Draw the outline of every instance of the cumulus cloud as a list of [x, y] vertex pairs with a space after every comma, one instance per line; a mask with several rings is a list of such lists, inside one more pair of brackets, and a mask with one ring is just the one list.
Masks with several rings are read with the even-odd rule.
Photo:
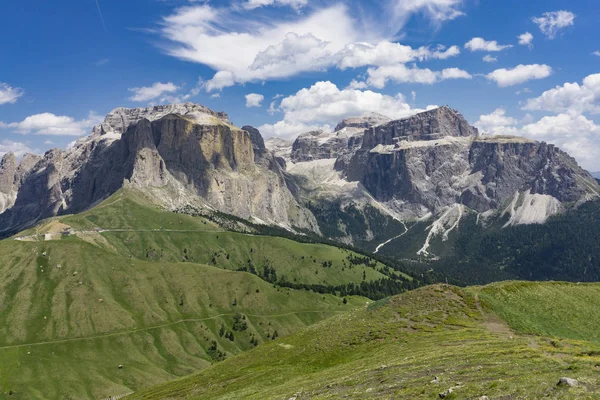
[[50, 113], [45, 113], [37, 114], [26, 117], [23, 121], [19, 122], [8, 123], [0, 122], [0, 128], [9, 129], [16, 133], [23, 134], [48, 135], [65, 136], [79, 136], [89, 133], [92, 127], [100, 123], [103, 119], [99, 116], [91, 111], [87, 118], [82, 120], [75, 120], [74, 118], [66, 116], [60, 116]]
[[561, 10], [559, 11], [547, 12], [538, 17], [533, 18], [532, 21], [537, 24], [544, 35], [550, 39], [554, 39], [560, 31], [570, 26], [574, 25], [575, 16], [576, 15], [569, 11]]
[[529, 46], [531, 48], [533, 47], [532, 43], [533, 39], [534, 38], [532, 34], [528, 32], [525, 32], [517, 37], [519, 41], [519, 45]]
[[472, 52], [479, 51], [493, 52], [497, 52], [513, 47], [512, 45], [501, 45], [496, 41], [487, 41], [480, 37], [475, 37], [465, 44], [464, 47]]
[[168, 93], [175, 93], [179, 88], [179, 87], [170, 82], [166, 83], [156, 82], [152, 86], [146, 87], [139, 87], [129, 88], [128, 90], [133, 93], [133, 96], [129, 98], [131, 101], [138, 102], [145, 102], [157, 99], [164, 95]]
[[479, 119], [474, 125], [484, 133], [495, 135], [504, 134], [517, 134], [518, 130], [515, 126], [518, 122], [516, 119], [506, 116], [506, 111], [502, 108], [498, 108], [490, 114], [480, 115]]
[[0, 157], [3, 157], [7, 152], [12, 152], [18, 159], [27, 153], [37, 153], [40, 151], [32, 149], [26, 144], [21, 142], [17, 142], [9, 140], [2, 140], [0, 143]]
[[20, 97], [24, 94], [24, 90], [20, 88], [14, 88], [9, 85], [5, 83], [0, 82], [0, 105], [9, 103], [14, 104], [18, 99]]
[[[403, 64], [384, 66], [376, 68], [368, 68], [367, 73], [368, 77], [366, 83], [376, 88], [383, 88], [389, 80], [399, 83], [409, 83], [432, 84], [442, 80], [453, 79], [471, 79], [472, 77], [468, 72], [455, 68], [448, 68], [441, 71], [433, 71], [427, 68], [422, 69], [416, 66], [408, 67]], [[353, 87], [358, 88], [361, 87], [357, 82]]]
[[526, 110], [535, 110], [550, 111], [560, 113], [568, 113], [575, 115], [587, 112], [595, 114], [600, 114], [600, 73], [590, 75], [584, 78], [582, 84], [574, 83], [566, 83], [562, 86], [557, 86], [550, 90], [544, 92], [541, 96], [528, 100], [523, 108]]
[[246, 106], [247, 108], [256, 107], [261, 107], [264, 97], [263, 95], [254, 93], [250, 93], [245, 96], [246, 102]]
[[[206, 3], [177, 8], [171, 15], [163, 17], [161, 35], [168, 41], [164, 51], [173, 57], [206, 65], [217, 71], [203, 88], [210, 91], [248, 82], [287, 78], [304, 72], [325, 70], [331, 68], [352, 68], [369, 65], [375, 66], [431, 59], [444, 59], [458, 55], [461, 51], [456, 45], [446, 48], [442, 46], [413, 48], [389, 41], [406, 22], [407, 18], [416, 13], [422, 14], [431, 20], [442, 21], [461, 15], [459, 9], [463, 0], [412, 0], [400, 2], [381, 2], [362, 12], [351, 12], [352, 3], [325, 6], [317, 5], [310, 8], [310, 12], [272, 19], [257, 15], [250, 10], [240, 13], [234, 8], [219, 8]], [[274, 5], [283, 1], [256, 0], [253, 5]], [[331, 25], [335, 20], [335, 30]]]
[[489, 63], [493, 63], [498, 61], [497, 57], [494, 57], [490, 55], [487, 55], [483, 57], [483, 61]]
[[457, 46], [452, 46], [448, 48], [444, 46], [438, 46], [432, 50], [430, 47], [422, 47], [415, 49], [409, 46], [404, 45], [387, 41], [382, 41], [375, 45], [367, 43], [355, 43], [347, 45], [337, 56], [339, 60], [337, 64], [340, 69], [355, 68], [370, 65], [382, 66], [389, 65], [402, 64], [415, 61], [423, 61], [431, 59], [438, 59], [443, 60], [460, 54], [460, 48]]
[[352, 116], [357, 116], [372, 112], [380, 113], [393, 118], [399, 118], [411, 115], [424, 110], [414, 109], [407, 103], [403, 95], [390, 96], [368, 90], [340, 89], [330, 81], [320, 81], [308, 88], [301, 89], [295, 94], [282, 99], [278, 109], [284, 113], [283, 119], [275, 124], [265, 124], [258, 129], [266, 136], [292, 137], [300, 133], [316, 129], [329, 129], [343, 119]]
[[497, 83], [498, 87], [505, 87], [520, 84], [532, 80], [546, 78], [552, 74], [552, 68], [546, 65], [535, 64], [527, 65], [522, 64], [510, 69], [498, 69], [486, 75], [486, 78]]

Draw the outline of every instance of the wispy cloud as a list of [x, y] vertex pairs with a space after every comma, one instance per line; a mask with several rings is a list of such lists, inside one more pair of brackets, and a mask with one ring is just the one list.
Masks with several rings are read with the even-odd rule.
[[97, 8], [102, 25], [103, 28], [106, 33], [107, 31], [107, 30], [104, 19], [100, 6], [98, 0], [95, 0]]

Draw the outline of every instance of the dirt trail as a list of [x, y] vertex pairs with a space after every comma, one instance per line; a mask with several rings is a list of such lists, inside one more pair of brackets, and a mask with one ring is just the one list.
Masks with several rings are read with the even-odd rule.
[[506, 323], [495, 314], [489, 312], [485, 312], [481, 305], [478, 293], [476, 293], [475, 296], [476, 307], [484, 319], [483, 324], [490, 332], [500, 337], [505, 339], [509, 339], [515, 337], [515, 334]]
[[[225, 313], [209, 317], [193, 319], [185, 319], [169, 323], [125, 331], [82, 337], [46, 341], [14, 345], [4, 346], [0, 346], [0, 350], [29, 347], [52, 344], [58, 344], [76, 341], [91, 340], [96, 339], [113, 337], [125, 335], [163, 328], [187, 322], [199, 322], [211, 320], [227, 316], [234, 316], [236, 313]], [[344, 310], [315, 310], [313, 311], [298, 311], [286, 313], [269, 315], [265, 315], [243, 314], [248, 317], [263, 318], [274, 318], [292, 315], [301, 314], [329, 313], [334, 314], [348, 312]]]

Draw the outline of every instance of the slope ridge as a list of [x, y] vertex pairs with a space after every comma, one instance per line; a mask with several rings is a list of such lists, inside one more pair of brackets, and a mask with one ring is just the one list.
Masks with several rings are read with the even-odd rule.
[[[512, 336], [489, 330], [485, 323], [485, 314], [492, 311], [478, 308], [477, 296], [514, 285], [510, 282], [491, 287], [462, 289], [445, 285], [437, 285], [418, 289], [333, 318], [312, 326], [295, 335], [267, 344], [191, 376], [134, 394], [127, 398], [148, 400], [168, 398], [189, 399], [233, 399], [237, 398], [266, 399], [296, 398], [301, 399], [340, 398], [364, 399], [387, 398], [437, 398], [439, 393], [452, 389], [450, 398], [478, 398], [486, 394], [490, 398], [595, 398], [600, 391], [600, 383], [594, 365], [598, 365], [597, 344], [592, 342], [527, 336], [518, 331]], [[556, 300], [569, 298], [571, 285], [535, 284], [553, 293]], [[555, 386], [561, 376], [572, 376], [580, 382], [579, 386], [567, 389]], [[598, 284], [586, 286], [593, 291], [598, 291]], [[534, 308], [534, 319], [538, 309]]]

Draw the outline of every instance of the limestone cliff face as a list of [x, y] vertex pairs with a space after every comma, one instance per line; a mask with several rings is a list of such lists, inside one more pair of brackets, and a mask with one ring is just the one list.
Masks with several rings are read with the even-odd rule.
[[393, 209], [408, 219], [439, 213], [447, 207], [460, 204], [480, 213], [505, 207], [517, 196], [527, 193], [533, 196], [547, 196], [548, 211], [541, 211], [540, 220], [547, 218], [544, 212], [555, 212], [565, 203], [576, 203], [598, 197], [600, 189], [593, 177], [577, 165], [576, 161], [555, 146], [516, 137], [480, 137], [476, 129], [470, 126], [460, 114], [446, 107], [441, 107], [415, 116], [375, 127], [365, 133], [362, 147], [353, 156], [345, 171], [348, 180], [358, 181], [379, 201], [388, 203]]
[[40, 161], [40, 157], [30, 153], [24, 155], [20, 162], [12, 152], [10, 152], [4, 155], [0, 163], [0, 215], [7, 209], [12, 207], [16, 201], [17, 195], [22, 184], [36, 164]]
[[[210, 111], [201, 106], [187, 104], [176, 106], [129, 110], [117, 109], [88, 137], [78, 141], [73, 148], [66, 151], [55, 149], [48, 152], [33, 165], [25, 159], [20, 163], [32, 168], [26, 173], [18, 174], [14, 157], [7, 156], [0, 169], [0, 196], [6, 196], [16, 191], [15, 201], [8, 202], [0, 217], [0, 232], [9, 232], [23, 228], [43, 218], [63, 213], [79, 212], [102, 200], [123, 186], [151, 192], [157, 201], [168, 207], [176, 207], [187, 204], [214, 209], [246, 218], [253, 218], [268, 223], [319, 231], [311, 213], [299, 205], [289, 189], [284, 172], [274, 156], [265, 149], [259, 132], [250, 133], [232, 126], [225, 114]], [[175, 110], [184, 114], [165, 113]]]
[[334, 132], [325, 132], [321, 130], [304, 133], [298, 136], [293, 144], [291, 154], [291, 160], [294, 162], [303, 162], [322, 159], [328, 159], [341, 157], [348, 160], [354, 152], [362, 146], [363, 136], [366, 130], [375, 126], [389, 122], [389, 118], [376, 113], [372, 113], [361, 117], [354, 117], [345, 119], [337, 125]]

